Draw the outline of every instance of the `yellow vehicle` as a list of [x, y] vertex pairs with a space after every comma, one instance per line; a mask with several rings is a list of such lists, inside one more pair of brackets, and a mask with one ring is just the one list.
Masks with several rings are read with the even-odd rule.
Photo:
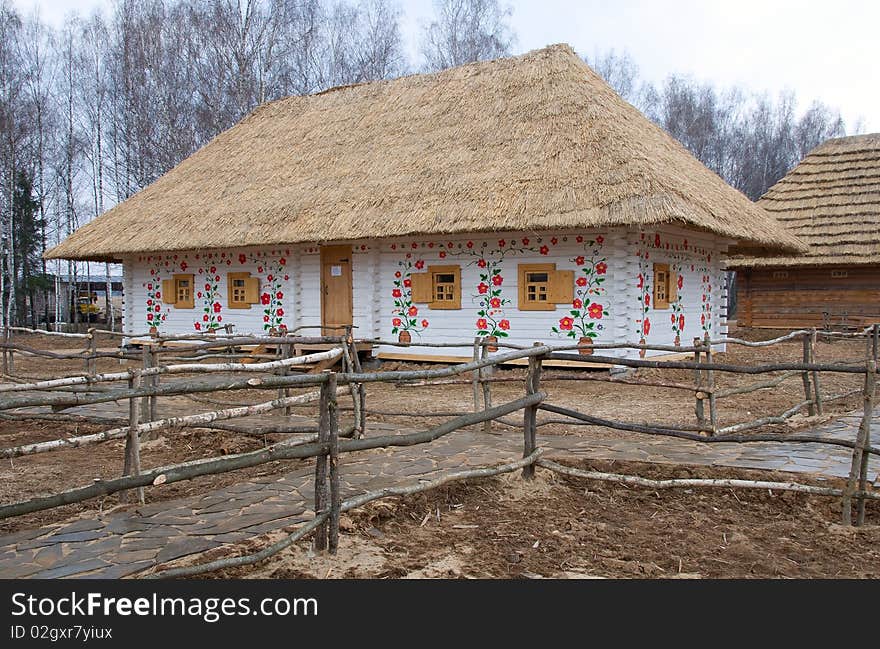
[[82, 320], [92, 321], [96, 320], [100, 310], [97, 304], [97, 295], [94, 293], [80, 293], [77, 299], [77, 309]]

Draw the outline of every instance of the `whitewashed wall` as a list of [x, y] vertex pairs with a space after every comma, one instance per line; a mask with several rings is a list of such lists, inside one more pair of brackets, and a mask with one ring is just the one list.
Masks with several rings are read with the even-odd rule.
[[[352, 242], [354, 317], [357, 336], [393, 339], [394, 318], [402, 318], [394, 300], [417, 308], [416, 325], [411, 332], [413, 344], [405, 350], [408, 355], [470, 356], [470, 348], [455, 350], [419, 347], [418, 342], [470, 342], [478, 332], [478, 313], [483, 305], [480, 274], [501, 275], [502, 306], [492, 315], [497, 326], [488, 328], [507, 333], [509, 342], [526, 345], [536, 341], [560, 344], [576, 342], [578, 336], [568, 338], [566, 326], [592, 323], [596, 342], [637, 342], [641, 337], [652, 343], [672, 344], [677, 333], [683, 346], [708, 330], [713, 337], [726, 333], [722, 260], [727, 243], [714, 237], [669, 227], [641, 232], [618, 229], [540, 233], [502, 233], [472, 237], [411, 236], [385, 240]], [[320, 325], [320, 249], [316, 244], [142, 255], [125, 259], [125, 331], [141, 333], [153, 324], [166, 333], [193, 333], [206, 330], [208, 324], [233, 324], [237, 333], [258, 333], [282, 325], [291, 330], [301, 326]], [[576, 298], [603, 306], [601, 311], [562, 303], [553, 311], [520, 311], [518, 307], [517, 265], [525, 263], [555, 263], [557, 268], [574, 270], [576, 280], [599, 276], [604, 280], [593, 293], [583, 294], [589, 287], [575, 286]], [[432, 310], [425, 304], [411, 304], [402, 282], [408, 269], [413, 273], [441, 263], [461, 265], [462, 301], [460, 310]], [[683, 277], [679, 303], [668, 309], [643, 311], [643, 293], [638, 287], [640, 273], [650, 296], [653, 263], [669, 263]], [[270, 303], [254, 305], [249, 309], [228, 309], [226, 273], [244, 271], [261, 278], [261, 295]], [[161, 290], [161, 280], [182, 272], [195, 275], [195, 309], [179, 309], [165, 304], [155, 293]], [[376, 347], [375, 353], [401, 352], [399, 347]], [[682, 315], [685, 327], [676, 331]], [[675, 328], [670, 318], [676, 313]]]

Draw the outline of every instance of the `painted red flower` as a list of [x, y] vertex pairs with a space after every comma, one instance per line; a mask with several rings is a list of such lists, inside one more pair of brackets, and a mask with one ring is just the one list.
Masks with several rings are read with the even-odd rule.
[[659, 234], [655, 234], [654, 245], [654, 246], [659, 248], [661, 245], [661, 240]]
[[553, 246], [557, 245], [558, 241], [559, 240], [555, 237], [552, 237], [550, 241]]
[[239, 263], [243, 264], [246, 263], [246, 256], [243, 254], [239, 254], [238, 259]]
[[220, 282], [220, 278], [218, 274], [216, 277], [215, 275], [214, 281]]
[[217, 316], [217, 321], [220, 322], [222, 322], [222, 316], [220, 315]]
[[221, 306], [219, 302], [215, 302], [213, 305], [213, 310], [215, 313], [219, 313], [221, 310]]
[[477, 263], [478, 267], [483, 268], [487, 267], [487, 263], [485, 259], [479, 259]]
[[420, 260], [419, 260], [415, 262], [415, 268], [419, 269], [420, 270], [424, 268], [424, 261]]
[[261, 304], [266, 305], [270, 304], [271, 300], [271, 296], [267, 293], [263, 293], [261, 296]]
[[286, 259], [285, 257], [281, 257], [279, 260], [279, 265], [283, 266], [286, 265]]
[[203, 314], [203, 320], [204, 322], [208, 322], [209, 321], [209, 317], [206, 313], [204, 316]]
[[497, 274], [492, 277], [492, 284], [495, 286], [501, 286], [503, 282], [503, 277], [499, 274]]
[[161, 299], [161, 292], [159, 291], [158, 290], [155, 294], [155, 296], [157, 299]]
[[488, 285], [482, 282], [477, 287], [480, 294], [484, 294], [488, 292], [489, 286]]
[[274, 278], [272, 274], [268, 274], [270, 275], [267, 275], [267, 281], [272, 282]]
[[440, 251], [439, 256], [441, 259], [445, 258], [447, 253], [444, 251]]
[[602, 319], [604, 311], [603, 305], [596, 303], [592, 303], [588, 308], [588, 314], [590, 318], [595, 319]]
[[602, 275], [606, 274], [607, 270], [607, 264], [604, 262], [599, 262], [596, 266], [596, 270], [597, 274]]
[[682, 275], [679, 275], [677, 279], [677, 285], [678, 289], [682, 289], [683, 285], [683, 279]]
[[403, 285], [408, 288], [411, 287], [412, 281], [411, 283], [411, 279], [408, 278], [403, 280]]
[[401, 277], [401, 273], [402, 272], [398, 271], [394, 273], [396, 278], [400, 278]]
[[201, 324], [197, 322], [195, 324], [194, 322], [194, 327], [197, 331], [201, 330]]
[[499, 321], [498, 325], [500, 329], [505, 330], [509, 330], [510, 326], [509, 320], [505, 319], [503, 319]]
[[479, 318], [476, 322], [476, 326], [478, 330], [485, 330], [488, 328], [487, 321], [485, 318]]
[[577, 237], [576, 235], [576, 242], [578, 243], [582, 243], [584, 238], [583, 237], [582, 235], [578, 235]]
[[705, 325], [705, 320], [706, 322], [705, 315], [706, 314], [701, 314], [701, 319], [700, 317], [701, 325]]
[[649, 294], [646, 294], [644, 299], [644, 303], [646, 307], [649, 307], [651, 302], [651, 298]]
[[452, 249], [454, 246], [453, 242], [449, 241], [450, 242], [447, 242], [446, 246], [448, 249]]
[[268, 315], [263, 315], [265, 316], [263, 318], [264, 322], [269, 322], [269, 318], [270, 319]]
[[466, 247], [470, 249], [471, 248], [473, 248], [473, 241], [469, 241], [466, 243]]
[[396, 288], [392, 290], [392, 297], [396, 298], [400, 298], [402, 295], [401, 289]]
[[671, 315], [671, 322], [674, 326], [676, 322], [676, 317], [674, 313], [672, 314]]
[[284, 311], [282, 308], [278, 308], [276, 312], [276, 314], [279, 318], [280, 317], [284, 316]]
[[399, 318], [396, 318], [396, 317], [392, 319], [392, 324], [394, 327], [398, 327], [402, 324], [402, 320]]
[[205, 291], [210, 291], [211, 289], [211, 285], [208, 283], [207, 282], [204, 286]]
[[202, 292], [200, 291], [198, 292], [197, 293], [197, 297], [200, 298], [203, 296]]
[[148, 299], [146, 302], [147, 305], [150, 306], [154, 303], [153, 302], [151, 299]]
[[604, 237], [601, 235], [600, 235], [596, 237], [596, 240], [595, 240], [598, 245], [602, 245], [604, 242]]
[[276, 299], [278, 300], [282, 300], [283, 298], [283, 292], [279, 291], [276, 294]]
[[644, 276], [640, 273], [638, 276], [637, 288], [643, 288], [644, 284]]
[[678, 322], [678, 326], [679, 330], [683, 330], [685, 325], [685, 317], [682, 313], [679, 317]]
[[186, 262], [184, 260], [180, 265], [181, 270], [186, 270], [188, 266]]
[[421, 326], [426, 329], [429, 325], [429, 321], [427, 319], [423, 319], [421, 322]]
[[649, 335], [651, 327], [651, 324], [649, 318], [645, 318], [644, 322], [643, 323], [643, 333], [645, 336]]
[[153, 285], [150, 283], [148, 283], [147, 286], [148, 290], [152, 290], [153, 289]]
[[433, 249], [434, 245], [433, 241], [428, 243], [428, 248], [431, 249]]
[[490, 301], [490, 307], [494, 309], [496, 309], [501, 307], [501, 302], [500, 298], [496, 297], [492, 297]]
[[284, 279], [285, 281], [289, 280], [289, 275], [284, 275]]
[[161, 310], [161, 308], [159, 304], [155, 305], [154, 310], [157, 311], [157, 312]]
[[[258, 273], [262, 273], [263, 272], [263, 268], [262, 266], [258, 266]], [[214, 272], [213, 270], [210, 272]]]
[[549, 249], [546, 245], [542, 245], [539, 250], [540, 254], [542, 255], [546, 255], [549, 253]]
[[583, 304], [582, 300], [578, 298], [575, 298], [572, 303], [572, 307], [575, 309], [579, 309], [582, 308]]
[[577, 286], [581, 287], [585, 287], [587, 284], [587, 279], [584, 277], [578, 277], [576, 281]]
[[530, 241], [530, 239], [528, 238], [524, 238], [522, 239], [522, 243], [524, 246], [528, 246]]
[[414, 241], [411, 245], [412, 250], [413, 249], [417, 249], [418, 248], [418, 244], [415, 242]]
[[147, 320], [149, 321], [153, 320], [153, 316], [154, 317], [152, 313], [148, 313], [147, 316]]
[[574, 322], [573, 318], [569, 317], [563, 317], [559, 322], [559, 328], [562, 330], [567, 331], [571, 330]]
[[575, 263], [578, 265], [584, 265], [585, 261], [585, 257], [583, 256], [579, 256], [575, 258]]
[[505, 240], [504, 239], [500, 239], [498, 242], [498, 246], [500, 247], [504, 247], [506, 244]]
[[210, 269], [210, 273], [213, 274], [215, 274], [217, 271], [215, 266], [212, 266]]
[[414, 317], [418, 315], [418, 308], [415, 306], [410, 306], [407, 312], [407, 313], [410, 317]]

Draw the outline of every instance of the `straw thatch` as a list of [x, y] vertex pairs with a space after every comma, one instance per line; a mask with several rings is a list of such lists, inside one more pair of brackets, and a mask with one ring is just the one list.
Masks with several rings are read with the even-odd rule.
[[729, 265], [738, 267], [775, 266], [816, 266], [862, 264], [880, 264], [880, 134], [871, 134], [831, 139], [814, 149], [790, 172], [770, 189], [758, 202], [793, 234], [810, 247], [807, 254], [792, 258], [748, 258], [731, 260]]
[[400, 235], [676, 223], [729, 237], [754, 250], [797, 250], [803, 246], [757, 207], [698, 162], [685, 149], [617, 95], [566, 45], [556, 45], [518, 57], [471, 64], [441, 72], [340, 88], [311, 96], [286, 98], [262, 106], [145, 189], [88, 224], [46, 254], [53, 258], [98, 259], [117, 258], [126, 253], [373, 238]]

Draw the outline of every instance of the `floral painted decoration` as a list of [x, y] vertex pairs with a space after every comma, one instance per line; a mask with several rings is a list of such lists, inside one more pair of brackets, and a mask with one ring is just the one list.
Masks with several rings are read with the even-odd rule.
[[[168, 313], [163, 308], [162, 302], [163, 298], [162, 293], [162, 288], [161, 271], [163, 267], [159, 257], [157, 257], [155, 262], [150, 269], [150, 277], [142, 284], [146, 291], [147, 298], [145, 304], [145, 324], [149, 327], [158, 327], [166, 320]], [[146, 261], [152, 261], [152, 257], [148, 257]]]
[[429, 327], [429, 320], [422, 318], [418, 319], [419, 309], [412, 301], [411, 277], [413, 269], [420, 271], [424, 269], [424, 262], [421, 258], [413, 261], [412, 253], [407, 253], [404, 259], [398, 261], [399, 270], [395, 272], [392, 293], [394, 307], [391, 313], [392, 334], [397, 334], [403, 331], [419, 334]]
[[[600, 321], [611, 313], [606, 305], [607, 289], [602, 285], [606, 282], [607, 266], [607, 258], [601, 255], [601, 250], [604, 243], [604, 237], [600, 235], [595, 239], [584, 242], [584, 250], [586, 254], [574, 257], [569, 260], [581, 269], [576, 281], [575, 297], [568, 315], [560, 319], [558, 324], [550, 329], [554, 334], [575, 338], [585, 337], [595, 340], [604, 326]], [[580, 243], [584, 238], [579, 236], [577, 239]]]
[[[283, 282], [289, 277], [286, 273], [286, 256], [276, 258], [267, 256], [263, 253], [258, 253], [251, 258], [251, 263], [257, 265], [257, 272], [261, 277], [261, 287], [260, 304], [263, 309], [263, 331], [282, 331], [286, 329], [283, 319], [285, 315], [283, 304], [284, 295], [283, 290]], [[241, 263], [241, 255], [238, 259]]]
[[[221, 326], [222, 320], [219, 286], [220, 276], [216, 265], [208, 261], [198, 268], [198, 275], [194, 280], [197, 299], [201, 300], [202, 306], [202, 313], [201, 320], [194, 323], [194, 330], [199, 331], [206, 331], [211, 332], [215, 331]], [[185, 261], [180, 266], [185, 271]]]

